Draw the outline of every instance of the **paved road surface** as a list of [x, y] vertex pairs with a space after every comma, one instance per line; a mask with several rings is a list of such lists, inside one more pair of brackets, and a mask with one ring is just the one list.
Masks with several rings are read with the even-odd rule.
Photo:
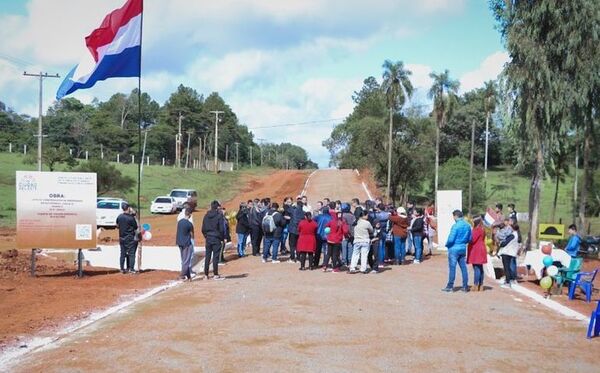
[[[119, 371], [289, 372], [406, 371], [579, 371], [586, 372], [599, 371], [600, 339], [586, 341], [584, 323], [567, 319], [510, 291], [492, 284], [483, 292], [445, 294], [440, 292], [446, 281], [446, 258], [441, 253], [421, 264], [394, 267], [378, 275], [354, 275], [316, 271], [299, 272], [296, 264], [262, 264], [258, 258], [249, 257], [229, 262], [221, 271], [230, 278], [224, 281], [194, 281], [172, 289], [76, 333], [51, 349], [31, 354], [11, 369], [24, 372]], [[318, 179], [328, 190], [309, 185], [309, 195], [337, 197], [337, 191], [354, 195], [359, 189], [353, 184], [330, 189], [341, 175], [329, 170]]]

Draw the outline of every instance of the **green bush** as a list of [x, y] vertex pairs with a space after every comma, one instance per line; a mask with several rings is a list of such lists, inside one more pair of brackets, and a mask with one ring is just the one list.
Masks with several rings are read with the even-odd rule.
[[[462, 190], [462, 205], [464, 210], [468, 209], [469, 176], [470, 166], [469, 161], [462, 158], [455, 157], [450, 159], [439, 167], [439, 190]], [[483, 181], [482, 172], [479, 167], [474, 167], [473, 172], [473, 207], [475, 211], [480, 210], [484, 208], [486, 199]]]

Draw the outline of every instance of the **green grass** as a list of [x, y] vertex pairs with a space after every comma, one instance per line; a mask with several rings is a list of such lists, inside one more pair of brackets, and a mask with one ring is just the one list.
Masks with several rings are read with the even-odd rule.
[[[140, 199], [142, 204], [144, 214], [149, 214], [149, 204], [156, 196], [168, 194], [171, 189], [178, 188], [196, 189], [198, 193], [198, 202], [200, 207], [208, 206], [213, 199], [227, 200], [233, 197], [241, 188], [240, 179], [243, 175], [258, 175], [269, 170], [259, 167], [243, 169], [238, 172], [221, 173], [217, 175], [213, 173], [201, 172], [194, 170], [185, 171], [168, 166], [154, 166], [144, 166]], [[35, 170], [37, 165], [24, 164], [22, 154], [0, 153], [0, 227], [14, 227], [16, 219], [15, 182], [15, 170]], [[115, 164], [122, 173], [137, 180], [137, 165], [125, 164]], [[123, 195], [116, 193], [109, 196], [122, 197], [133, 204], [137, 204], [137, 185], [131, 190]], [[59, 166], [57, 170], [62, 170]]]
[[[514, 203], [518, 212], [527, 212], [529, 195], [530, 179], [516, 174], [511, 168], [503, 167], [488, 172], [487, 191], [488, 195], [487, 206], [493, 206], [498, 202], [503, 203], [505, 210], [508, 203]], [[561, 221], [564, 224], [570, 224], [573, 219], [573, 207], [574, 173], [571, 168], [571, 175], [567, 176], [564, 183], [560, 183], [557, 202], [555, 221], [557, 223]], [[552, 208], [555, 189], [555, 182], [549, 179], [545, 179], [542, 184], [542, 195], [540, 209], [540, 223], [551, 223]], [[600, 232], [600, 218], [589, 218], [591, 225], [591, 232]], [[578, 174], [580, 188], [583, 180], [583, 171], [579, 169]]]

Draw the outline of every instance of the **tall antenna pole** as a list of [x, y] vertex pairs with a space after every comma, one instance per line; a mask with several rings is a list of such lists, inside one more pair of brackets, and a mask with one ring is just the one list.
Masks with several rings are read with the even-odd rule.
[[215, 141], [214, 148], [215, 146], [214, 155], [214, 161], [215, 173], [218, 173], [218, 128], [219, 114], [221, 114], [225, 112], [223, 111], [210, 111], [210, 113], [214, 113], [215, 115]]
[[43, 136], [42, 125], [42, 110], [43, 88], [43, 78], [57, 78], [61, 77], [58, 74], [52, 75], [45, 73], [32, 74], [25, 71], [23, 74], [24, 76], [37, 77], [39, 78], [39, 107], [38, 128], [38, 132], [37, 136], [38, 140], [38, 153], [37, 155], [38, 171], [42, 171], [42, 140]]
[[236, 147], [236, 169], [239, 170], [239, 142], [237, 142], [235, 143]]

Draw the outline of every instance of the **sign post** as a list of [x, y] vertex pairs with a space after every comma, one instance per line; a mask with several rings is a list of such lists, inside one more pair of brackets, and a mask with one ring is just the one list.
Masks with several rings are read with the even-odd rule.
[[17, 247], [21, 249], [32, 249], [31, 268], [31, 274], [35, 277], [35, 256], [37, 248], [78, 249], [79, 275], [82, 276], [82, 248], [96, 248], [96, 173], [16, 171], [17, 231]]

